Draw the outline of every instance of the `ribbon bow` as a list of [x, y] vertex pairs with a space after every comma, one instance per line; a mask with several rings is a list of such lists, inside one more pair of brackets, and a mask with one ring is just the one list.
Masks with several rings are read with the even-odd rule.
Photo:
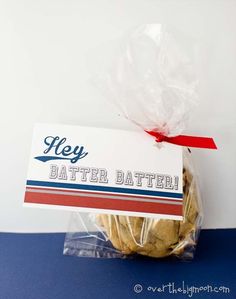
[[169, 137], [157, 132], [153, 131], [149, 131], [145, 130], [145, 132], [152, 136], [154, 136], [156, 138], [156, 142], [166, 142], [182, 146], [191, 147], [202, 148], [213, 149], [217, 149], [217, 147], [213, 139], [214, 138], [204, 137], [194, 136], [180, 135], [172, 137]]

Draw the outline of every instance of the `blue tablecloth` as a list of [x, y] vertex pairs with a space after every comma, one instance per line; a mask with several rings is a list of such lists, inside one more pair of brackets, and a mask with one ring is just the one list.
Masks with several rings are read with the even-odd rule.
[[144, 258], [130, 260], [81, 258], [66, 256], [62, 254], [64, 238], [64, 234], [22, 234], [0, 233], [0, 299], [70, 299], [75, 298], [88, 299], [145, 298], [171, 298], [175, 299], [184, 298], [236, 298], [236, 228], [226, 230], [205, 230], [201, 232], [200, 240], [194, 261], [184, 262], [169, 259], [159, 260]]

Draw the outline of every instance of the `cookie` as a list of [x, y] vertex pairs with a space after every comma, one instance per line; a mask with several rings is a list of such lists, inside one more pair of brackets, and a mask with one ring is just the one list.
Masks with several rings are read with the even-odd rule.
[[195, 240], [194, 236], [197, 230], [197, 221], [199, 214], [198, 195], [196, 183], [191, 172], [185, 167], [183, 170], [183, 192], [184, 196], [183, 201], [183, 212], [184, 218], [182, 221], [165, 219], [159, 219], [128, 216], [108, 215], [106, 214], [98, 215], [97, 220], [106, 232], [109, 239], [114, 247], [126, 255], [138, 253], [139, 254], [154, 257], [164, 257], [172, 254], [179, 255], [183, 254], [186, 246], [195, 246]]

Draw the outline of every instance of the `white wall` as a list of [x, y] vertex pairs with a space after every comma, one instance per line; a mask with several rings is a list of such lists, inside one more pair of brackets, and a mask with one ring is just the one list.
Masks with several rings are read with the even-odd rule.
[[236, 1], [194, 0], [196, 1], [120, 0], [73, 0], [19, 0], [0, 0], [0, 128], [1, 132], [0, 141], [1, 172], [0, 197], [0, 231], [66, 231], [69, 216], [67, 212], [22, 208], [24, 189], [33, 122], [51, 122], [123, 128], [129, 128], [130, 124], [118, 116], [118, 112], [104, 100], [97, 90], [93, 89], [88, 82], [89, 73], [86, 68], [85, 57], [91, 49], [116, 37], [135, 26], [144, 23], [167, 23], [195, 38], [202, 45], [199, 60], [199, 69], [201, 89], [200, 94], [201, 100], [193, 115], [188, 132], [193, 134], [214, 136], [219, 147], [219, 151], [193, 150], [200, 176], [204, 203], [205, 217], [204, 226], [208, 228], [236, 227], [236, 198], [235, 194], [236, 164], [236, 123], [235, 119], [236, 105]]

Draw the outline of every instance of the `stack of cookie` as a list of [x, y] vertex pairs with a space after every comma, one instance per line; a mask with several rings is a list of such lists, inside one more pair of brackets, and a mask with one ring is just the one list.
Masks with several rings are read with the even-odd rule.
[[199, 225], [200, 212], [197, 187], [193, 176], [191, 172], [188, 168], [184, 167], [183, 172], [183, 191], [184, 195], [183, 204], [183, 215], [184, 217], [182, 221], [174, 220], [148, 218], [128, 216], [112, 215], [102, 214], [97, 217], [99, 223], [103, 228], [114, 247], [124, 254], [128, 255], [137, 253], [143, 255], [154, 257], [163, 257], [171, 255], [184, 256], [191, 256], [195, 246]]

